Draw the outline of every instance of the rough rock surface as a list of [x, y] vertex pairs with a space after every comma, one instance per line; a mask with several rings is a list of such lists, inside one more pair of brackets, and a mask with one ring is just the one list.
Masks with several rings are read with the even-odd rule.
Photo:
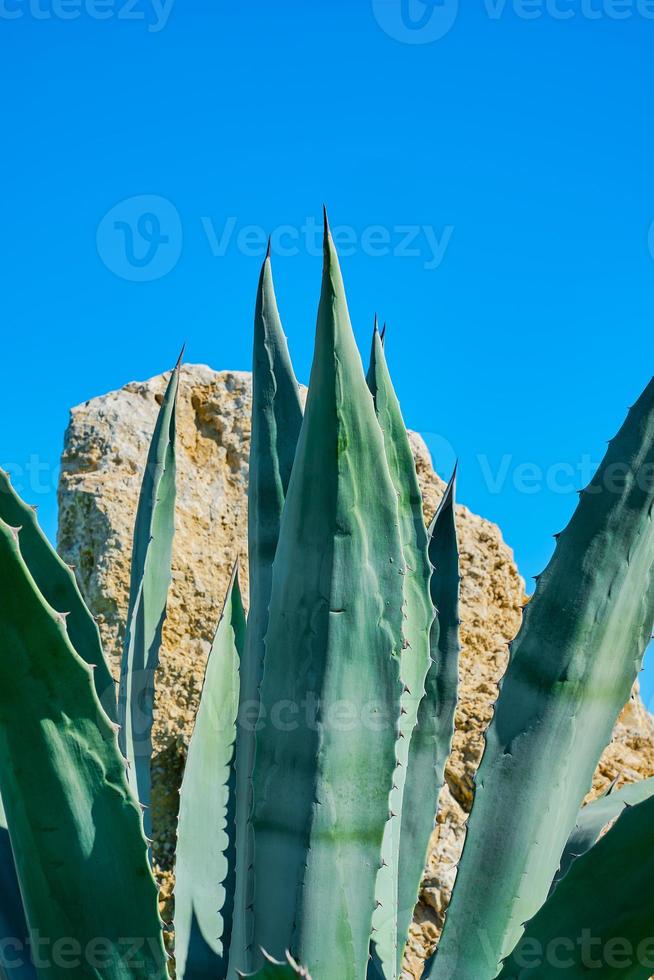
[[[168, 918], [178, 785], [199, 696], [206, 658], [234, 560], [239, 555], [246, 571], [246, 494], [250, 429], [251, 381], [248, 373], [214, 371], [204, 365], [183, 367], [178, 418], [178, 500], [172, 588], [157, 690], [153, 806], [156, 857], [160, 870], [164, 916]], [[73, 409], [65, 440], [59, 492], [60, 515], [59, 548], [66, 560], [75, 565], [82, 590], [97, 618], [115, 674], [124, 634], [132, 529], [141, 475], [165, 379], [161, 376], [97, 398]], [[507, 657], [507, 644], [519, 627], [525, 588], [498, 527], [460, 506], [457, 512], [462, 571], [462, 638], [461, 687], [454, 750], [447, 768], [447, 779], [406, 961], [406, 977], [418, 977], [420, 964], [435, 944], [449, 898], [473, 792], [472, 778], [481, 756], [483, 731], [489, 719]], [[594, 788], [597, 793], [617, 776], [626, 781], [654, 774], [654, 725], [635, 692], [599, 765]], [[428, 518], [434, 512], [445, 485], [434, 473], [426, 446], [419, 436], [411, 435]]]

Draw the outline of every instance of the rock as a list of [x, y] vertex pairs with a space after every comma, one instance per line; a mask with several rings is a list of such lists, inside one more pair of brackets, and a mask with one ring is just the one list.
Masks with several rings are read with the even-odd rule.
[[[154, 850], [162, 886], [164, 918], [169, 918], [178, 786], [199, 697], [207, 654], [219, 616], [232, 565], [239, 556], [247, 585], [247, 488], [251, 397], [251, 375], [241, 372], [216, 372], [207, 367], [185, 365], [182, 372], [178, 418], [178, 498], [172, 586], [158, 678], [154, 735], [153, 788]], [[117, 676], [127, 606], [132, 529], [143, 466], [166, 378], [159, 376], [92, 400], [72, 410], [63, 453], [59, 492], [59, 549], [66, 561], [76, 566], [80, 586], [98, 620], [107, 653]], [[464, 822], [472, 801], [474, 773], [483, 748], [483, 736], [507, 659], [507, 645], [519, 627], [525, 587], [498, 527], [459, 505], [457, 515], [462, 571], [461, 685], [456, 734], [424, 882], [407, 953], [405, 977], [419, 977], [422, 960], [435, 946], [447, 905], [464, 836]], [[654, 726], [635, 691], [599, 764], [593, 792], [606, 788], [617, 775], [626, 782], [654, 774]], [[429, 453], [421, 437], [410, 434], [428, 519], [435, 511], [445, 483], [433, 472]]]

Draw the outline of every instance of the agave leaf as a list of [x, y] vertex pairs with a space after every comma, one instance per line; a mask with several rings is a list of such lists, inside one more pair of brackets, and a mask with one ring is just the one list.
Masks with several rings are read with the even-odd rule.
[[158, 416], [144, 473], [135, 524], [132, 555], [130, 597], [128, 611], [126, 639], [122, 658], [119, 697], [120, 746], [129, 764], [129, 780], [136, 797], [145, 808], [144, 821], [146, 836], [151, 838], [151, 817], [150, 812], [152, 732], [155, 669], [158, 665], [163, 625], [165, 620], [168, 591], [171, 579], [171, 560], [174, 531], [175, 485], [175, 412], [182, 356], [171, 375]]
[[566, 845], [557, 874], [552, 887], [556, 887], [560, 881], [568, 872], [573, 862], [595, 844], [604, 828], [621, 814], [625, 807], [634, 805], [647, 799], [654, 794], [654, 777], [629, 784], [616, 791], [612, 791], [585, 806], [580, 810], [575, 828]]
[[73, 570], [63, 562], [39, 527], [35, 510], [24, 502], [13, 489], [8, 475], [0, 469], [0, 519], [11, 527], [21, 527], [21, 554], [46, 602], [59, 613], [66, 615], [68, 636], [79, 656], [93, 667], [96, 691], [106, 713], [112, 720], [116, 722], [116, 688], [103, 652], [98, 628], [81, 595]]
[[[404, 943], [404, 930], [408, 928], [413, 909], [398, 922], [398, 908], [407, 901], [403, 893], [408, 882], [399, 880], [400, 836], [407, 767], [412, 734], [416, 724], [418, 707], [425, 691], [425, 679], [430, 661], [430, 634], [436, 617], [430, 598], [431, 568], [428, 555], [428, 537], [424, 522], [422, 497], [416, 473], [414, 459], [398, 400], [393, 387], [376, 319], [367, 382], [373, 397], [377, 418], [383, 434], [385, 451], [391, 478], [397, 494], [399, 523], [403, 554], [404, 614], [401, 677], [404, 688], [401, 703], [400, 735], [396, 747], [398, 761], [390, 803], [390, 811], [396, 815], [387, 821], [382, 848], [383, 862], [377, 876], [375, 896], [377, 905], [373, 917], [374, 945], [377, 968], [387, 980], [393, 980], [400, 970]], [[418, 881], [409, 885], [411, 893], [419, 887], [422, 866], [418, 871]]]
[[[264, 953], [265, 963], [257, 973], [248, 975], [248, 980], [295, 980], [299, 977], [302, 980], [312, 980], [307, 971], [297, 965], [288, 953], [284, 962], [279, 962], [270, 958]], [[244, 973], [238, 976], [245, 977]]]
[[588, 488], [581, 493], [579, 504], [528, 604], [520, 633], [514, 642], [477, 777], [475, 798], [452, 900], [436, 959], [436, 977], [460, 980], [488, 980], [496, 976], [501, 958], [514, 948], [524, 925], [544, 902], [602, 750], [608, 744], [615, 721], [627, 700], [652, 633], [654, 614], [654, 526], [651, 519], [654, 500], [654, 379], [631, 411]]
[[209, 656], [201, 699], [189, 748], [181, 790], [176, 859], [175, 908], [175, 951], [177, 976], [181, 979], [211, 977], [215, 980], [225, 980], [232, 927], [232, 911], [235, 865], [234, 780], [234, 758], [239, 687], [239, 665], [245, 637], [245, 620], [236, 567]]
[[554, 980], [564, 975], [567, 980], [586, 980], [590, 976], [602, 980], [647, 980], [654, 972], [654, 890], [654, 795], [634, 806], [626, 806], [618, 820], [602, 839], [573, 862], [568, 872], [537, 914], [527, 925], [523, 936], [502, 969], [499, 980]]
[[254, 776], [255, 886], [255, 943], [279, 957], [288, 949], [320, 980], [359, 980], [366, 973], [376, 879], [393, 775], [401, 690], [399, 660], [402, 646], [403, 558], [398, 526], [397, 495], [390, 476], [381, 433], [353, 338], [336, 251], [326, 228], [323, 282], [308, 400], [285, 505], [274, 567]]
[[457, 700], [460, 645], [459, 632], [459, 558], [455, 516], [456, 469], [430, 526], [429, 556], [434, 569], [431, 579], [431, 599], [439, 614], [431, 632], [431, 663], [426, 682], [426, 692], [418, 711], [418, 722], [411, 741], [405, 790], [407, 803], [402, 812], [400, 860], [400, 899], [398, 907], [398, 934], [405, 944], [418, 896], [429, 844], [444, 778], [445, 765], [451, 749]]
[[237, 730], [236, 771], [236, 885], [230, 966], [230, 977], [234, 977], [235, 968], [245, 971], [253, 967], [251, 954], [254, 924], [252, 910], [254, 883], [253, 879], [252, 782], [256, 724], [272, 578], [272, 567], [277, 545], [281, 515], [302, 420], [302, 412], [298, 384], [294, 374], [275, 299], [270, 258], [268, 254], [262, 269], [258, 291], [254, 329], [252, 422], [248, 498], [250, 602], [245, 645], [241, 662], [240, 723]]
[[124, 980], [167, 975], [155, 884], [149, 867], [140, 811], [129, 789], [114, 727], [101, 708], [89, 666], [76, 652], [67, 635], [65, 620], [44, 600], [20, 552], [19, 535], [0, 520], [0, 787], [33, 945], [39, 955], [38, 975], [45, 980], [58, 980], [71, 977], [71, 959], [80, 961], [75, 975], [92, 975], [98, 980]]
[[0, 977], [4, 980], [34, 980], [36, 975], [26, 943], [29, 934], [11, 846], [4, 808], [0, 799]]
[[[93, 678], [98, 697], [111, 721], [116, 721], [116, 690], [101, 645], [98, 628], [82, 597], [72, 569], [63, 562], [40, 529], [34, 508], [24, 503], [12, 487], [8, 474], [0, 469], [0, 519], [11, 527], [20, 527], [20, 543], [22, 556], [43, 597], [53, 609], [66, 616], [66, 625], [69, 639], [80, 657], [93, 667]], [[0, 970], [13, 979], [35, 977], [29, 951], [17, 945], [26, 941], [28, 931], [2, 804], [0, 799], [0, 934], [6, 941], [0, 954]]]

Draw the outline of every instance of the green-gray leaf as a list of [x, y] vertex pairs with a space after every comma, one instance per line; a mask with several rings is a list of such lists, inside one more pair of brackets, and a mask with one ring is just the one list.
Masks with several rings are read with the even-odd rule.
[[562, 976], [569, 980], [586, 980], [591, 977], [601, 980], [648, 980], [654, 972], [654, 795], [632, 807], [627, 806], [615, 824], [598, 842], [575, 861], [542, 908], [527, 925], [524, 935], [502, 969], [499, 980], [557, 980]]
[[26, 942], [28, 938], [28, 929], [14, 861], [4, 808], [0, 799], [0, 979], [5, 980], [33, 980], [36, 975]]
[[593, 846], [606, 826], [623, 812], [625, 807], [634, 805], [647, 799], [654, 794], [654, 777], [623, 786], [621, 789], [612, 791], [583, 807], [580, 811], [575, 828], [566, 845], [553, 886], [554, 888], [568, 871], [575, 860]]
[[434, 569], [431, 579], [431, 596], [438, 615], [431, 632], [431, 665], [427, 676], [425, 696], [419, 707], [418, 722], [411, 741], [405, 790], [407, 804], [402, 813], [400, 861], [400, 903], [398, 909], [398, 931], [405, 945], [418, 896], [444, 776], [445, 765], [450, 752], [454, 730], [454, 718], [457, 701], [460, 644], [459, 633], [459, 559], [455, 515], [456, 470], [443, 497], [430, 527], [429, 557]]
[[119, 699], [120, 746], [129, 764], [130, 784], [137, 798], [145, 808], [144, 823], [147, 837], [151, 837], [151, 817], [150, 813], [152, 732], [155, 671], [158, 663], [171, 574], [171, 560], [174, 531], [175, 487], [175, 413], [181, 363], [181, 357], [169, 381], [158, 416], [145, 468], [135, 523], [131, 570], [131, 582], [126, 637], [122, 660]]
[[[297, 965], [291, 957], [288, 955], [285, 962], [279, 962], [266, 957], [264, 964], [257, 973], [248, 975], [248, 980], [298, 980], [312, 980], [307, 971]], [[245, 976], [243, 973], [239, 976]]]
[[65, 620], [45, 602], [20, 553], [19, 536], [0, 520], [0, 786], [34, 948], [39, 952], [38, 974], [41, 980], [70, 980], [71, 975], [93, 976], [98, 980], [141, 980], [166, 977], [166, 966], [155, 884], [149, 867], [140, 811], [129, 790], [113, 724], [102, 711], [89, 665], [76, 653], [67, 635]]
[[102, 648], [98, 627], [82, 597], [73, 570], [64, 563], [41, 530], [34, 509], [23, 502], [13, 488], [7, 474], [0, 470], [0, 519], [11, 527], [20, 527], [21, 554], [44, 599], [59, 613], [66, 615], [68, 636], [78, 654], [93, 668], [95, 687], [106, 714], [115, 722], [117, 714], [116, 703], [116, 687], [109, 670]]
[[273, 562], [276, 552], [282, 511], [302, 421], [302, 411], [298, 384], [294, 374], [275, 298], [269, 254], [261, 271], [254, 324], [252, 421], [248, 495], [248, 533], [250, 601], [245, 646], [241, 663], [241, 679], [236, 772], [236, 887], [229, 977], [234, 978], [236, 968], [245, 971], [252, 968], [253, 916], [252, 912], [253, 890], [252, 774], [254, 761], [255, 733], [264, 656], [264, 640], [268, 624]]
[[274, 569], [262, 693], [262, 723], [258, 732], [254, 778], [255, 884], [255, 943], [279, 957], [288, 949], [320, 980], [360, 980], [367, 967], [375, 884], [395, 762], [395, 746], [401, 694], [399, 663], [402, 646], [403, 561], [396, 494], [386, 460], [382, 437], [353, 336], [340, 272], [332, 238], [326, 230], [323, 282], [308, 400], [285, 505]]
[[380, 334], [375, 321], [367, 382], [373, 397], [377, 418], [382, 432], [389, 471], [397, 494], [399, 526], [403, 552], [404, 617], [401, 662], [401, 678], [404, 688], [401, 705], [400, 735], [396, 747], [398, 761], [390, 803], [390, 812], [396, 815], [387, 821], [382, 848], [383, 862], [377, 876], [375, 896], [377, 905], [373, 918], [375, 956], [385, 980], [393, 980], [399, 974], [405, 940], [413, 910], [405, 911], [407, 885], [410, 892], [418, 890], [422, 869], [417, 871], [417, 882], [408, 882], [406, 865], [400, 874], [400, 836], [408, 758], [419, 705], [425, 691], [425, 679], [430, 661], [430, 634], [436, 617], [430, 598], [431, 567], [428, 555], [428, 537], [424, 522], [422, 497], [416, 473], [415, 463], [399, 403], [393, 387]]
[[234, 781], [234, 758], [239, 688], [239, 665], [245, 637], [245, 619], [236, 568], [208, 660], [202, 694], [187, 758], [181, 790], [176, 859], [175, 910], [175, 951], [177, 976], [182, 980], [200, 980], [205, 977], [221, 980], [226, 978], [232, 926], [232, 910], [235, 868]]
[[[102, 648], [98, 628], [82, 597], [72, 569], [63, 562], [39, 527], [35, 510], [24, 502], [12, 487], [8, 474], [0, 469], [0, 519], [11, 527], [20, 528], [20, 544], [22, 556], [40, 592], [51, 607], [61, 614], [65, 614], [68, 637], [79, 656], [93, 668], [93, 678], [98, 697], [106, 713], [112, 721], [116, 721], [116, 690]], [[7, 977], [16, 980], [35, 976], [29, 952], [24, 946], [28, 930], [2, 805], [0, 800], [0, 937], [5, 940], [0, 955], [0, 976], [3, 969]]]
[[559, 540], [553, 557], [525, 611], [522, 629], [515, 640], [476, 780], [475, 798], [452, 900], [435, 962], [438, 980], [492, 980], [502, 959], [515, 946], [524, 924], [544, 902], [597, 763], [633, 685], [652, 633], [654, 614], [654, 526], [651, 519], [654, 502], [654, 379], [632, 409], [588, 488], [582, 492], [578, 508]]

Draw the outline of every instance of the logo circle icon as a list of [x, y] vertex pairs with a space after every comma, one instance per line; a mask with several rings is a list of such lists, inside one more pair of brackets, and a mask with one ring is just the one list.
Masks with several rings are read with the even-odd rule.
[[155, 195], [139, 195], [120, 201], [107, 212], [98, 226], [96, 240], [98, 254], [107, 268], [118, 277], [131, 282], [151, 282], [162, 278], [174, 269], [181, 255], [183, 240], [181, 217], [175, 207], [168, 199]]
[[459, 0], [372, 0], [373, 13], [379, 25], [388, 36], [402, 43], [411, 44], [429, 44], [441, 39], [452, 29], [458, 16]]

